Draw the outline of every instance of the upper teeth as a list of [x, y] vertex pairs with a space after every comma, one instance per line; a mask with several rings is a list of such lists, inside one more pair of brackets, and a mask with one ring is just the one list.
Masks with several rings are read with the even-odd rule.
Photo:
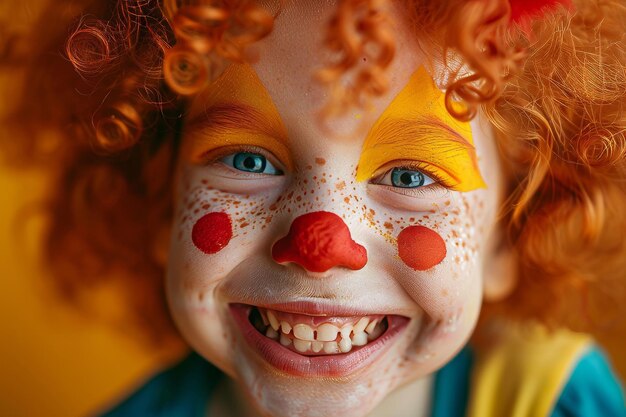
[[383, 322], [377, 318], [362, 317], [354, 321], [345, 323], [340, 327], [335, 324], [327, 322], [321, 324], [316, 327], [303, 323], [291, 323], [277, 318], [278, 313], [268, 310], [259, 308], [264, 323], [270, 324], [265, 333], [267, 337], [277, 340], [284, 346], [290, 346], [292, 342], [296, 350], [300, 352], [311, 351], [315, 353], [323, 351], [327, 353], [341, 353], [349, 352], [353, 346], [362, 346], [380, 336], [384, 330]]

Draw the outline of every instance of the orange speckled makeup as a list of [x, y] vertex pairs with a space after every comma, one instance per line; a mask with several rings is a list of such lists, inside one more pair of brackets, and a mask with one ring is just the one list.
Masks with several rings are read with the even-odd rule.
[[408, 83], [394, 99], [376, 122], [366, 137], [360, 159], [357, 174], [357, 180], [362, 181], [370, 179], [392, 164], [396, 166], [404, 164], [409, 168], [422, 171], [440, 181], [444, 186], [457, 191], [469, 191], [486, 187], [477, 164], [470, 125], [466, 122], [460, 122], [450, 116], [445, 107], [443, 94], [436, 86], [424, 67], [420, 67], [412, 76]]
[[232, 64], [213, 85], [195, 98], [190, 109], [189, 120], [183, 132], [189, 139], [184, 150], [186, 156], [192, 163], [203, 163], [208, 160], [217, 158], [222, 154], [231, 153], [235, 150], [247, 150], [259, 148], [269, 150], [278, 161], [289, 169], [293, 166], [288, 145], [287, 131], [269, 94], [252, 68], [246, 64]]

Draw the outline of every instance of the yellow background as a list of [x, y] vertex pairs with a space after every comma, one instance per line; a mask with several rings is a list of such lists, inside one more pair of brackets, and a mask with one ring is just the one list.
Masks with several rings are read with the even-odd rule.
[[[45, 184], [41, 173], [14, 172], [0, 166], [0, 417], [73, 417], [89, 415], [122, 395], [157, 369], [175, 360], [184, 353], [184, 347], [176, 345], [166, 346], [147, 346], [131, 333], [120, 331], [105, 323], [67, 307], [50, 295], [46, 287], [46, 269], [37, 263], [37, 237], [41, 224], [37, 221], [19, 222], [32, 209]], [[0, 1], [0, 25], [4, 28], [27, 28], [37, 15], [39, 0], [18, 1]], [[621, 374], [626, 376], [626, 320], [620, 320], [614, 326], [596, 335], [610, 351]], [[100, 301], [112, 309], [119, 308], [115, 295], [107, 294]], [[3, 93], [11, 74], [3, 70], [0, 76], [0, 97], [6, 97]], [[6, 103], [3, 98], [0, 102], [0, 112]]]

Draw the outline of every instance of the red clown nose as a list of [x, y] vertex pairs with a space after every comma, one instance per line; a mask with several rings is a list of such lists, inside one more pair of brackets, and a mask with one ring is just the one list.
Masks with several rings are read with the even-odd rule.
[[345, 267], [354, 270], [358, 270], [364, 267], [367, 262], [367, 253], [365, 248], [352, 240], [349, 228], [339, 216], [331, 212], [319, 211], [297, 217], [293, 222], [288, 234], [275, 243], [272, 249], [272, 258], [279, 263], [293, 262], [312, 272], [324, 272], [336, 266]]

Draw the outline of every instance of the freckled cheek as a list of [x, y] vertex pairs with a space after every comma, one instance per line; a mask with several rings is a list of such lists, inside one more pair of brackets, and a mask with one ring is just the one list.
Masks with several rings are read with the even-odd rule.
[[446, 233], [442, 235], [437, 231], [421, 225], [411, 225], [403, 229], [397, 236], [397, 258], [413, 272], [409, 272], [404, 268], [400, 279], [412, 298], [432, 317], [443, 320], [460, 316], [466, 309], [466, 304], [476, 298], [476, 287], [480, 280], [475, 279], [476, 270], [464, 260], [459, 260], [463, 248], [455, 246], [453, 239], [449, 239], [450, 234]]

